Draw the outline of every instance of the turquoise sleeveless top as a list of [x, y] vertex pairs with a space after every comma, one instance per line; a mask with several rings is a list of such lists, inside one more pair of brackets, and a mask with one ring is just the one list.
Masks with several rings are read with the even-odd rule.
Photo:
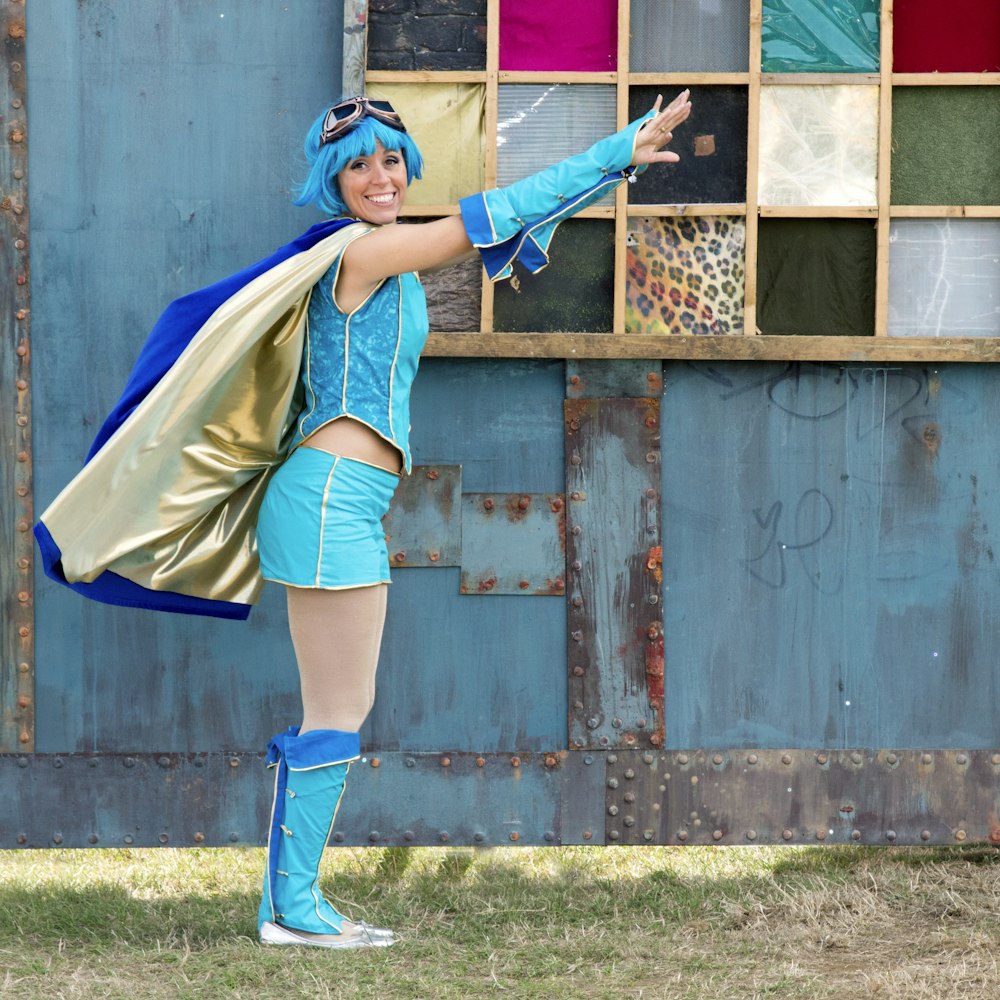
[[425, 293], [415, 272], [386, 278], [356, 309], [347, 314], [336, 306], [333, 293], [342, 257], [342, 253], [313, 288], [308, 309], [306, 339], [300, 379], [304, 390], [304, 407], [297, 423], [296, 446], [317, 429], [339, 417], [349, 416], [366, 424], [401, 452], [406, 473], [411, 471], [412, 463], [408, 440], [410, 390], [428, 331]]

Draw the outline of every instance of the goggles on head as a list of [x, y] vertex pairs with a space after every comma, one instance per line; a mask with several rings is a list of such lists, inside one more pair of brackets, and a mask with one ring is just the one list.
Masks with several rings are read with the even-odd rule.
[[369, 116], [398, 131], [406, 133], [406, 129], [399, 115], [388, 101], [373, 101], [360, 96], [342, 101], [330, 108], [324, 119], [320, 139], [320, 146], [332, 141], [352, 130], [364, 117]]

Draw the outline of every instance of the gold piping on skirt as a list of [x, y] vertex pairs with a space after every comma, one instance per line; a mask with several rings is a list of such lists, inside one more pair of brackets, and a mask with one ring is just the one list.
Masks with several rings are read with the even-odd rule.
[[246, 604], [256, 603], [262, 587], [255, 535], [257, 513], [270, 476], [286, 457], [302, 401], [298, 383], [310, 290], [350, 241], [371, 230], [366, 225], [350, 225], [253, 280], [213, 312], [166, 375], [41, 517], [62, 553], [62, 568], [69, 582], [90, 582], [107, 569], [149, 589]]

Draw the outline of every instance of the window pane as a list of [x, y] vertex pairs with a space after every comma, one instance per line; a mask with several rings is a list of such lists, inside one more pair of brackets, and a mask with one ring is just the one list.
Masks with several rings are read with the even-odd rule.
[[905, 337], [972, 336], [1000, 336], [1000, 219], [899, 219], [892, 222], [890, 232], [889, 279], [889, 335]]
[[878, 87], [869, 86], [795, 86], [776, 85], [762, 87], [759, 166], [759, 204], [764, 205], [815, 205], [874, 206], [877, 202]]
[[837, 4], [825, 0], [763, 0], [762, 23], [762, 72], [877, 72], [879, 68], [880, 33], [878, 0], [838, 0]]
[[617, 2], [610, 0], [501, 0], [499, 30], [499, 66], [500, 70], [543, 71], [614, 71], [617, 66]]
[[[740, 203], [745, 201], [748, 91], [744, 86], [700, 86], [691, 88], [692, 111], [688, 120], [678, 127], [669, 148], [682, 156], [678, 164], [651, 166], [629, 186], [629, 202], [635, 204], [679, 204]], [[663, 88], [655, 86], [637, 86], [630, 88], [629, 117], [633, 121], [648, 111]], [[672, 92], [663, 93], [665, 103], [674, 96]]]
[[463, 0], [459, 5], [452, 0], [421, 0], [419, 16], [414, 16], [409, 6], [396, 0], [369, 0], [366, 38], [368, 70], [483, 70], [486, 64], [486, 0]]
[[[611, 86], [562, 84], [558, 85], [502, 85], [498, 90], [497, 183], [502, 186], [524, 178], [568, 156], [582, 151], [616, 130], [615, 91]], [[614, 195], [613, 191], [601, 200], [600, 204], [613, 204]]]
[[900, 87], [893, 90], [891, 201], [898, 205], [959, 205], [1000, 204], [1000, 99], [996, 88], [984, 86], [948, 87]]
[[749, 64], [749, 0], [633, 0], [631, 7], [630, 69], [634, 72], [664, 72], [687, 71], [720, 72], [747, 72]]
[[408, 205], [454, 205], [464, 196], [483, 190], [484, 184], [484, 149], [483, 116], [485, 88], [474, 84], [422, 84], [382, 84], [370, 86], [368, 93], [372, 98], [389, 100], [400, 114], [409, 132], [419, 147], [425, 162], [422, 179], [413, 183], [407, 195]]
[[870, 336], [874, 334], [874, 311], [876, 240], [874, 223], [866, 220], [800, 219], [760, 219], [758, 253], [758, 326], [763, 334], [791, 335]]
[[743, 217], [721, 216], [652, 218], [637, 217], [629, 219], [625, 329], [628, 334], [690, 334], [713, 335], [742, 334], [745, 262], [745, 223]]
[[614, 226], [610, 221], [595, 219], [574, 219], [561, 224], [550, 247], [550, 265], [535, 275], [527, 274], [523, 268], [515, 267], [520, 280], [520, 290], [516, 292], [509, 282], [498, 282], [495, 287], [494, 314], [494, 329], [499, 332], [611, 332], [613, 319], [612, 314], [614, 260]]
[[993, 0], [950, 0], [945, 8], [938, 0], [906, 0], [896, 3], [893, 12], [893, 71], [898, 72], [1000, 72], [1000, 4]]

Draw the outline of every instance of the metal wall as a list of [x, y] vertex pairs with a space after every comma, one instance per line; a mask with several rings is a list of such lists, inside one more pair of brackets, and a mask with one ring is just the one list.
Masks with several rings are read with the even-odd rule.
[[[376, 702], [333, 838], [335, 843], [927, 843], [1000, 839], [995, 665], [997, 572], [990, 534], [1000, 503], [988, 432], [997, 422], [1000, 394], [992, 366], [889, 366], [425, 358], [413, 394], [415, 474], [402, 484], [386, 526], [395, 571]], [[31, 228], [26, 228], [26, 122], [6, 119], [3, 267], [26, 281], [6, 285], [1, 349], [3, 662], [0, 666], [0, 846], [260, 843], [269, 793], [259, 749], [300, 712], [280, 588], [270, 586], [248, 624], [164, 615], [91, 604], [31, 573], [23, 530], [74, 473], [163, 304], [264, 254], [314, 221], [288, 203], [305, 125], [339, 87], [343, 17], [331, 4], [102, 3], [31, 0], [26, 58], [7, 48], [4, 107], [27, 96], [30, 106]], [[24, 44], [23, 7], [8, 4], [8, 47]]]

